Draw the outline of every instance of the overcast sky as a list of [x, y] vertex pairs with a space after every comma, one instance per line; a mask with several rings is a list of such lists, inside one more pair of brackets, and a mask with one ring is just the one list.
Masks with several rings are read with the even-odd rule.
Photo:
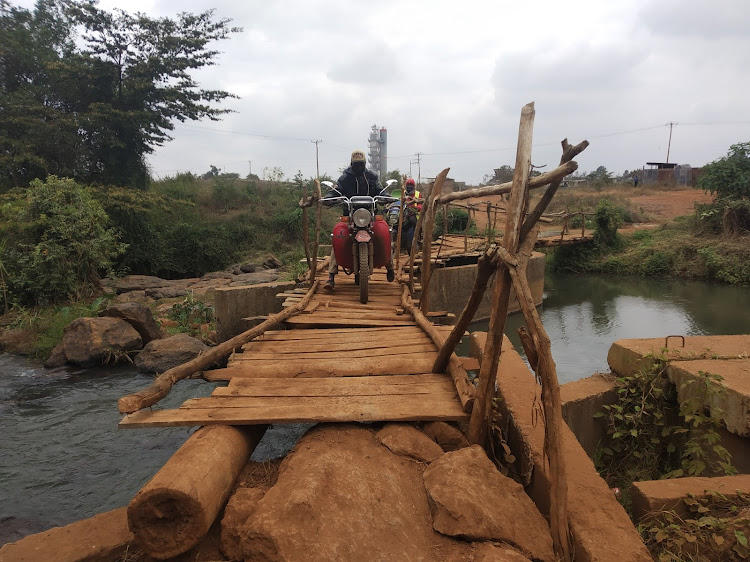
[[[669, 161], [700, 166], [726, 154], [730, 144], [750, 141], [750, 0], [660, 0], [562, 1], [380, 0], [370, 2], [334, 0], [128, 0], [128, 10], [160, 17], [215, 8], [217, 17], [230, 18], [244, 30], [215, 46], [222, 52], [217, 65], [196, 74], [203, 87], [225, 89], [242, 97], [222, 104], [236, 112], [219, 120], [177, 124], [173, 141], [158, 149], [149, 159], [155, 178], [186, 171], [203, 174], [211, 165], [246, 176], [249, 170], [262, 176], [264, 168], [281, 167], [288, 178], [300, 170], [307, 176], [315, 175], [315, 139], [320, 139], [320, 170], [336, 177], [354, 148], [367, 149], [367, 138], [373, 123], [388, 129], [388, 168], [408, 172], [420, 152], [422, 178], [432, 176], [447, 166], [455, 179], [475, 185], [494, 168], [514, 162], [520, 108], [530, 100], [536, 103], [533, 164], [550, 168], [559, 163], [561, 139], [567, 137], [572, 144], [587, 138], [592, 145], [577, 159], [580, 170], [592, 171], [602, 164], [617, 174], [642, 167], [648, 161], [666, 161], [670, 122], [674, 122]], [[108, 9], [121, 2], [104, 0], [99, 5]], [[31, 8], [32, 0], [13, 2]]]

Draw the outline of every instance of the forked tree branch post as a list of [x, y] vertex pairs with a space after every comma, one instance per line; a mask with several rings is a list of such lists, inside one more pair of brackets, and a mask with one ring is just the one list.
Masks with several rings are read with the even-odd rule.
[[436, 215], [436, 198], [442, 192], [442, 188], [450, 168], [446, 168], [437, 175], [434, 182], [429, 196], [426, 202], [426, 212], [424, 212], [424, 232], [422, 248], [421, 279], [420, 277], [421, 287], [420, 310], [426, 314], [429, 310], [429, 289], [431, 274], [431, 255], [432, 239]]
[[315, 182], [316, 194], [317, 198], [316, 217], [316, 229], [314, 250], [312, 262], [312, 266], [310, 270], [310, 281], [312, 287], [314, 285], [317, 272], [317, 265], [319, 249], [319, 241], [321, 225], [322, 197], [321, 186], [319, 181], [316, 177]]
[[401, 269], [401, 246], [403, 222], [405, 211], [404, 207], [405, 203], [406, 179], [406, 175], [403, 175], [402, 180], [402, 187], [400, 197], [400, 202], [398, 224], [397, 236], [395, 252], [396, 261], [395, 268], [398, 274], [400, 275]]
[[[509, 273], [505, 264], [500, 263], [495, 282], [487, 342], [480, 371], [477, 395], [469, 426], [468, 441], [484, 446], [486, 442], [494, 394], [496, 371], [499, 363], [504, 328], [508, 311], [511, 285]], [[508, 253], [515, 254], [528, 191], [527, 186], [531, 162], [531, 151], [535, 111], [533, 102], [522, 108], [518, 137], [518, 144], [514, 175], [503, 244]]]

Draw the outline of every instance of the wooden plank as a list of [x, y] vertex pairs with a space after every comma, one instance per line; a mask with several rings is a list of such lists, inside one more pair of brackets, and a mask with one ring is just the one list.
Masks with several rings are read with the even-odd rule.
[[[413, 323], [407, 326], [397, 326], [390, 328], [359, 328], [355, 330], [348, 328], [328, 328], [317, 330], [280, 330], [267, 332], [253, 341], [290, 341], [299, 340], [322, 339], [328, 340], [338, 338], [345, 339], [350, 342], [351, 339], [358, 338], [362, 339], [380, 335], [384, 336], [395, 336], [400, 337], [408, 335], [424, 335], [424, 331]], [[446, 327], [436, 326], [437, 329], [442, 329], [450, 333], [450, 326]]]
[[[459, 400], [428, 400], [422, 396], [388, 396], [386, 401], [376, 401], [374, 397], [349, 397], [327, 400], [313, 397], [302, 403], [296, 397], [292, 406], [274, 406], [268, 404], [268, 399], [261, 399], [267, 403], [262, 407], [202, 408], [180, 408], [176, 410], [143, 410], [127, 416], [119, 424], [119, 428], [133, 428], [222, 424], [229, 425], [248, 425], [280, 423], [335, 422], [414, 421], [464, 421], [469, 418], [462, 410]], [[244, 400], [238, 397], [226, 400]]]
[[[277, 397], [282, 396], [376, 396], [418, 394], [438, 394], [453, 395], [455, 391], [452, 381], [448, 375], [405, 375], [399, 376], [326, 378], [264, 379], [234, 379], [229, 386], [215, 389], [211, 396]], [[408, 382], [403, 382], [393, 379], [415, 379]]]
[[348, 326], [352, 328], [363, 327], [377, 327], [404, 326], [413, 325], [412, 321], [402, 316], [401, 317], [394, 315], [394, 319], [365, 319], [359, 320], [355, 318], [319, 318], [315, 315], [307, 315], [303, 317], [298, 316], [288, 319], [285, 323], [291, 326], [302, 328], [309, 327], [310, 328], [335, 325], [340, 326]]
[[404, 375], [430, 373], [436, 353], [426, 357], [419, 354], [405, 358], [401, 356], [387, 356], [375, 358], [370, 361], [362, 361], [348, 362], [344, 360], [283, 361], [273, 364], [267, 362], [239, 361], [231, 362], [227, 368], [204, 371], [203, 375], [205, 380], [215, 382], [215, 381], [230, 380], [235, 377], [262, 378], [326, 377]]
[[296, 379], [283, 379], [275, 378], [269, 379], [249, 378], [238, 378], [231, 381], [227, 387], [219, 388], [243, 388], [247, 389], [270, 385], [274, 388], [286, 388], [317, 387], [328, 386], [332, 388], [346, 388], [353, 389], [384, 384], [391, 385], [402, 385], [407, 386], [417, 383], [439, 383], [445, 380], [451, 380], [450, 375], [442, 373], [427, 373], [423, 374], [397, 375], [388, 376], [372, 377], [365, 376], [329, 379], [300, 378]]
[[353, 410], [353, 406], [359, 404], [365, 407], [376, 406], [386, 411], [393, 402], [410, 402], [425, 401], [437, 406], [449, 406], [453, 404], [461, 405], [454, 389], [448, 392], [436, 392], [428, 396], [403, 394], [396, 395], [356, 396], [343, 395], [335, 396], [312, 396], [308, 397], [292, 396], [262, 397], [233, 396], [229, 397], [204, 397], [188, 399], [180, 406], [179, 410], [190, 409], [253, 409], [261, 411], [272, 408], [303, 409], [312, 405], [318, 408], [328, 410]]
[[342, 309], [324, 309], [319, 308], [309, 313], [312, 317], [317, 319], [324, 318], [328, 320], [335, 321], [339, 320], [344, 321], [353, 320], [397, 320], [401, 315], [396, 314], [395, 307], [390, 310], [373, 310], [369, 311], [361, 310], [353, 310], [349, 311]]
[[332, 359], [339, 359], [343, 361], [350, 359], [375, 358], [390, 356], [398, 356], [405, 360], [416, 354], [437, 358], [437, 350], [433, 345], [429, 348], [422, 350], [415, 350], [414, 346], [400, 347], [383, 347], [353, 350], [335, 351], [313, 351], [297, 353], [293, 352], [286, 353], [266, 352], [249, 352], [236, 355], [233, 359], [233, 364], [237, 362], [259, 362], [312, 361]]
[[421, 350], [438, 351], [433, 342], [427, 336], [412, 336], [402, 339], [390, 338], [386, 339], [382, 338], [350, 342], [344, 338], [338, 339], [333, 338], [329, 341], [310, 340], [302, 343], [298, 342], [272, 341], [252, 342], [243, 346], [242, 353], [267, 353], [272, 352], [280, 354], [297, 353], [306, 353], [320, 351], [326, 351], [333, 352], [337, 351], [358, 350], [382, 348], [404, 348], [400, 351]]

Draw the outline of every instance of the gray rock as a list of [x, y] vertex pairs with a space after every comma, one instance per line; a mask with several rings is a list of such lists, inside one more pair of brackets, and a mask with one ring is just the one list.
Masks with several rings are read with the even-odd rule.
[[178, 334], [171, 337], [150, 341], [137, 356], [135, 360], [135, 365], [138, 371], [149, 373], [162, 373], [172, 368], [191, 360], [201, 353], [209, 349], [203, 342], [186, 334]]
[[151, 298], [156, 299], [173, 298], [185, 296], [190, 292], [187, 288], [178, 286], [171, 286], [169, 287], [162, 287], [145, 290], [145, 295]]
[[259, 268], [260, 267], [254, 264], [248, 263], [246, 264], [242, 264], [239, 268], [242, 273], [252, 273], [256, 272]]
[[477, 444], [454, 452], [446, 453], [430, 465], [424, 472], [424, 482], [430, 502], [434, 530], [446, 535], [472, 540], [486, 540], [506, 543], [518, 548], [531, 558], [547, 561], [555, 560], [549, 528], [545, 519], [518, 483], [502, 475]]
[[279, 272], [272, 270], [264, 270], [262, 271], [258, 271], [254, 273], [246, 273], [235, 276], [229, 284], [229, 286], [239, 286], [256, 284], [261, 283], [266, 283], [276, 281], [280, 276]]
[[132, 352], [142, 348], [142, 340], [140, 334], [129, 324], [125, 320], [109, 317], [100, 317], [96, 318], [78, 318], [65, 327], [62, 343], [65, 356], [69, 363], [83, 367], [92, 367], [121, 361]]
[[144, 290], [149, 288], [162, 287], [169, 283], [160, 278], [154, 276], [134, 275], [129, 275], [117, 280], [114, 285], [117, 294], [126, 293], [126, 292]]
[[[116, 304], [110, 306], [99, 315], [102, 317], [109, 317], [120, 318], [132, 325], [140, 335], [144, 345], [155, 339], [161, 339], [163, 335], [149, 308], [140, 304], [131, 302], [129, 303]], [[146, 290], [147, 295], [149, 290]]]

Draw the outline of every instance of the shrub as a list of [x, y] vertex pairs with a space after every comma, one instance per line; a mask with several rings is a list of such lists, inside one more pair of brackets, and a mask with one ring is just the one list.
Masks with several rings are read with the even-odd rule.
[[110, 271], [116, 257], [126, 249], [119, 239], [119, 234], [109, 226], [109, 219], [103, 208], [94, 198], [90, 190], [69, 179], [49, 176], [46, 181], [35, 180], [31, 183], [19, 213], [10, 220], [2, 263], [7, 273], [8, 297], [23, 305], [50, 304], [90, 294], [98, 284], [99, 276]]
[[731, 145], [727, 156], [719, 159], [703, 167], [703, 171], [698, 181], [698, 185], [704, 190], [716, 195], [721, 199], [725, 198], [731, 200], [750, 199], [750, 142]]
[[616, 206], [604, 198], [597, 206], [595, 216], [595, 230], [594, 239], [597, 245], [601, 248], [615, 248], [622, 246], [622, 241], [617, 231], [622, 224], [622, 217]]

